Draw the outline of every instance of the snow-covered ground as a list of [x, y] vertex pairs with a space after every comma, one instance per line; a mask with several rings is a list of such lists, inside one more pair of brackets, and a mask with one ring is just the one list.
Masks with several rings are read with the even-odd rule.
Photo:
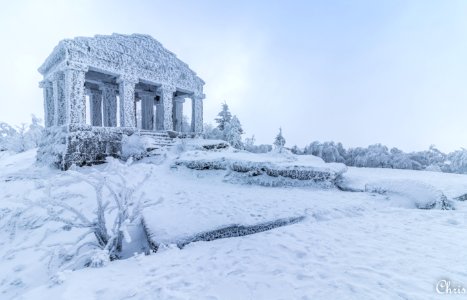
[[[441, 280], [451, 280], [452, 288], [462, 284], [467, 290], [466, 247], [467, 206], [462, 202], [454, 201], [456, 210], [418, 209], [391, 201], [393, 193], [372, 193], [366, 187], [391, 183], [392, 190], [405, 187], [397, 182], [412, 182], [444, 194], [449, 200], [467, 193], [467, 175], [448, 174], [418, 171], [349, 168], [343, 175], [343, 185], [362, 192], [342, 191], [336, 188], [323, 189], [317, 186], [297, 187], [269, 187], [228, 183], [224, 181], [225, 170], [197, 171], [174, 165], [177, 155], [168, 155], [167, 159], [147, 158], [125, 167], [125, 176], [131, 184], [138, 182], [152, 169], [152, 175], [142, 188], [146, 198], [156, 204], [144, 210], [144, 216], [155, 237], [164, 245], [157, 253], [147, 256], [140, 253], [128, 259], [112, 262], [102, 268], [87, 268], [56, 273], [51, 255], [60, 256], [60, 248], [55, 244], [74, 240], [77, 233], [65, 230], [58, 224], [42, 225], [34, 210], [12, 219], [16, 207], [22, 207], [22, 199], [36, 199], [48, 184], [68, 180], [69, 172], [63, 172], [35, 165], [35, 151], [0, 156], [0, 299], [300, 299], [422, 299], [453, 298], [436, 292], [436, 284]], [[173, 245], [179, 240], [197, 233], [233, 224], [251, 225], [276, 219], [305, 215], [302, 222], [247, 236], [192, 243], [181, 250]], [[69, 194], [79, 192], [85, 196], [72, 204], [85, 213], [92, 211], [94, 203], [92, 189], [85, 184], [75, 182], [62, 188]], [[99, 166], [80, 168], [78, 172], [87, 176], [97, 171], [111, 176], [113, 171], [109, 163]], [[402, 190], [397, 197], [405, 197]], [[257, 160], [265, 160], [264, 154]]]

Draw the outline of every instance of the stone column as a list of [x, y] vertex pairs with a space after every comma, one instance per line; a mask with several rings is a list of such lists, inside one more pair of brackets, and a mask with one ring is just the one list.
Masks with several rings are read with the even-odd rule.
[[158, 99], [155, 101], [156, 109], [156, 130], [160, 131], [164, 129], [163, 122], [163, 107], [161, 99], [159, 96], [155, 98]]
[[192, 101], [192, 122], [191, 126], [194, 133], [201, 133], [203, 130], [203, 103], [204, 95], [193, 95], [192, 97], [191, 95]]
[[40, 87], [43, 88], [44, 106], [44, 118], [45, 126], [47, 127], [54, 126], [55, 118], [54, 119], [55, 111], [55, 106], [53, 94], [53, 83], [50, 81], [44, 81], [40, 82]]
[[89, 90], [90, 104], [90, 111], [91, 125], [94, 126], [102, 126], [102, 91], [98, 90], [91, 89]]
[[54, 125], [59, 126], [66, 124], [67, 120], [67, 106], [66, 100], [64, 96], [64, 74], [61, 72], [57, 72], [52, 76], [53, 92], [54, 110], [55, 108], [54, 117]]
[[155, 94], [152, 92], [138, 92], [141, 98], [141, 115], [142, 121], [141, 119], [142, 124], [141, 128], [147, 130], [153, 130], [154, 128], [154, 102]]
[[67, 124], [85, 124], [86, 122], [85, 92], [84, 86], [85, 80], [85, 74], [87, 71], [87, 67], [77, 64], [69, 64], [64, 71], [65, 76], [64, 89], [64, 95], [66, 102], [67, 106], [66, 108]]
[[117, 127], [117, 96], [116, 98], [117, 90], [117, 86], [109, 84], [102, 84], [98, 87], [102, 93], [103, 120], [104, 127]]
[[120, 106], [120, 127], [136, 127], [136, 122], [134, 108], [135, 110], [134, 100], [135, 102], [135, 86], [138, 81], [137, 77], [121, 76], [118, 79], [119, 88]]
[[173, 105], [173, 123], [174, 131], [180, 132], [182, 131], [183, 113], [183, 104], [185, 101], [184, 97], [179, 96], [174, 98]]
[[173, 108], [173, 97], [174, 93], [176, 90], [174, 86], [166, 85], [162, 85], [160, 88], [161, 93], [160, 102], [161, 100], [162, 110], [162, 130], [173, 130], [173, 122], [172, 118]]

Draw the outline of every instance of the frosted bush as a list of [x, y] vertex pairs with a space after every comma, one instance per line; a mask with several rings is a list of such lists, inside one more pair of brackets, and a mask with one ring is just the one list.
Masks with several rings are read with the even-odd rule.
[[89, 266], [93, 268], [100, 268], [105, 266], [110, 262], [109, 255], [109, 251], [104, 249], [105, 250], [100, 249], [98, 250], [96, 250], [93, 255], [91, 255]]
[[126, 159], [132, 157], [136, 158], [140, 158], [144, 156], [146, 153], [146, 146], [143, 139], [140, 135], [136, 134], [134, 134], [130, 136], [123, 135], [122, 142], [122, 158]]
[[[105, 265], [109, 260], [121, 259], [123, 251], [123, 241], [130, 243], [132, 239], [129, 233], [128, 226], [135, 224], [140, 224], [142, 210], [149, 205], [145, 198], [144, 193], [138, 193], [140, 189], [151, 175], [149, 171], [140, 183], [128, 184], [127, 166], [131, 164], [131, 160], [124, 164], [115, 159], [109, 157], [105, 172], [95, 170], [85, 175], [71, 170], [67, 172], [71, 177], [65, 177], [46, 186], [44, 195], [41, 199], [34, 201], [26, 201], [27, 206], [23, 211], [28, 212], [32, 208], [44, 210], [47, 216], [47, 221], [54, 221], [62, 224], [62, 229], [66, 231], [79, 230], [84, 230], [82, 234], [68, 247], [66, 255], [54, 255], [62, 258], [58, 264], [64, 269], [74, 269], [86, 266], [92, 266], [97, 267]], [[94, 202], [88, 202], [95, 205], [93, 212], [86, 213], [76, 208], [73, 204], [75, 200], [81, 201], [86, 194], [75, 194], [67, 192], [61, 192], [61, 187], [84, 183], [94, 191]], [[43, 218], [30, 218], [30, 222], [43, 223]], [[28, 224], [29, 228], [35, 224]], [[15, 227], [22, 226], [16, 223]]]

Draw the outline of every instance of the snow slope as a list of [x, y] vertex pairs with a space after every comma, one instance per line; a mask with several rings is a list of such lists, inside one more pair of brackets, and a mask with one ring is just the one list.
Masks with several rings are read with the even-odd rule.
[[[72, 239], [73, 232], [65, 232], [56, 224], [51, 224], [45, 242], [41, 241], [45, 227], [17, 226], [13, 238], [5, 220], [25, 196], [34, 198], [48, 182], [66, 179], [69, 173], [34, 166], [34, 151], [0, 158], [0, 234], [0, 299], [377, 299], [438, 299], [440, 295], [436, 293], [435, 286], [440, 279], [447, 279], [467, 285], [467, 274], [465, 266], [467, 259], [465, 232], [467, 209], [463, 203], [457, 201], [456, 210], [424, 210], [396, 206], [384, 195], [366, 192], [350, 192], [314, 187], [268, 187], [226, 183], [223, 179], [225, 171], [199, 171], [173, 167], [174, 156], [169, 155], [166, 160], [148, 158], [127, 167], [126, 176], [130, 182], [138, 182], [143, 174], [153, 170], [150, 182], [143, 187], [145, 195], [156, 204], [143, 213], [159, 241], [166, 245], [158, 253], [147, 256], [140, 254], [128, 259], [114, 262], [101, 269], [90, 268], [51, 274], [46, 264], [50, 254], [44, 246]], [[451, 198], [467, 192], [467, 176], [417, 171], [348, 168], [344, 182], [357, 189], [375, 180], [398, 180], [406, 178], [435, 186]], [[173, 245], [177, 240], [197, 233], [231, 224], [254, 224], [275, 219], [305, 215], [305, 220], [299, 223], [248, 236], [189, 244], [182, 251]], [[79, 191], [86, 196], [77, 206], [85, 212], [92, 208], [92, 193], [85, 184], [73, 184], [63, 188], [70, 193]], [[96, 171], [111, 172], [106, 165], [78, 169], [79, 173], [86, 174]]]
[[410, 181], [415, 181], [430, 185], [440, 190], [449, 198], [455, 198], [467, 193], [467, 184], [466, 175], [460, 174], [446, 173], [427, 171], [404, 170], [381, 168], [365, 168], [349, 167], [344, 177], [344, 185], [350, 188], [364, 190], [366, 184], [372, 183], [383, 180]]

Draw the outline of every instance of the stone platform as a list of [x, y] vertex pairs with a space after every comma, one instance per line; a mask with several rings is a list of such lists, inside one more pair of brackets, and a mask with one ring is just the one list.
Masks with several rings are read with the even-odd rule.
[[105, 162], [106, 157], [110, 156], [117, 158], [121, 158], [122, 152], [122, 142], [125, 137], [137, 134], [142, 136], [147, 135], [151, 137], [153, 148], [160, 148], [167, 147], [172, 144], [172, 140], [165, 131], [142, 131], [134, 128], [118, 127], [99, 127], [87, 125], [66, 125], [45, 128], [44, 137], [39, 147], [37, 154], [37, 160], [41, 163], [55, 166], [63, 170], [67, 170], [71, 165], [81, 166], [99, 164]]

